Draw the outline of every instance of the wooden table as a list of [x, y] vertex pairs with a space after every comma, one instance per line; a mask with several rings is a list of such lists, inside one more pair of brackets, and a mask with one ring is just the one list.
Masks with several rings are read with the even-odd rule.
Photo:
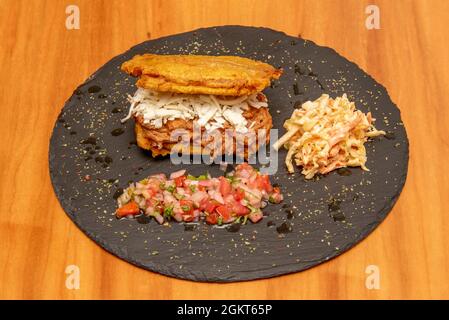
[[[111, 298], [176, 299], [180, 298], [257, 299], [332, 299], [449, 298], [449, 175], [445, 170], [449, 156], [449, 94], [448, 34], [449, 0], [398, 1], [297, 1], [245, 1], [87, 1], [0, 0], [0, 117], [2, 126], [0, 170], [0, 298], [17, 299], [62, 299]], [[392, 98], [399, 106], [410, 140], [410, 159], [408, 179], [401, 197], [389, 216], [367, 239], [340, 257], [307, 271], [274, 279], [228, 284], [207, 284], [177, 280], [139, 269], [107, 253], [84, 235], [65, 214], [59, 205], [50, 183], [48, 164], [49, 137], [59, 111], [76, 86], [109, 59], [142, 41], [207, 26], [237, 24], [270, 27], [329, 46], [359, 65], [387, 88]], [[368, 30], [365, 26], [365, 7], [374, 2], [380, 9], [380, 30]], [[66, 30], [66, 7], [74, 3], [80, 8], [80, 30]], [[80, 290], [66, 289], [66, 267], [73, 264], [80, 267]], [[378, 266], [380, 273], [380, 290], [368, 290], [365, 284], [369, 264]]]

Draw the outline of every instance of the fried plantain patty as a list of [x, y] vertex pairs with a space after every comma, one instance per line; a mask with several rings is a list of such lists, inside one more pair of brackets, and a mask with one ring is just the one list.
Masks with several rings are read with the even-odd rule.
[[236, 56], [212, 56], [190, 55], [165, 55], [145, 54], [135, 56], [130, 60], [123, 63], [121, 69], [131, 75], [140, 78], [137, 82], [138, 87], [164, 92], [172, 92], [190, 94], [207, 94], [227, 96], [238, 96], [254, 94], [261, 91], [270, 84], [271, 79], [278, 79], [283, 72], [266, 63]]

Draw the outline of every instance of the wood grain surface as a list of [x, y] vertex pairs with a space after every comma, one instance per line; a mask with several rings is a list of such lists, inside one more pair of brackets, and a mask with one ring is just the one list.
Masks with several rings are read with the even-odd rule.
[[[247, 0], [225, 1], [88, 1], [0, 0], [0, 121], [1, 125], [0, 192], [0, 298], [9, 299], [119, 299], [123, 298], [160, 299], [208, 298], [229, 299], [332, 299], [449, 298], [449, 175], [446, 170], [449, 157], [449, 100], [447, 91], [449, 87], [448, 40], [449, 0], [396, 1], [315, 1]], [[54, 123], [61, 108], [78, 84], [111, 58], [142, 41], [198, 28], [226, 24], [264, 26], [312, 40], [321, 45], [329, 46], [356, 63], [387, 88], [393, 100], [399, 106], [410, 140], [410, 160], [408, 177], [403, 193], [390, 215], [369, 237], [354, 248], [336, 259], [304, 272], [265, 280], [228, 284], [208, 284], [177, 280], [139, 269], [107, 253], [84, 235], [65, 214], [59, 205], [51, 186], [48, 167], [48, 144]], [[381, 30], [369, 30], [365, 28], [366, 8], [371, 3], [380, 7]], [[80, 9], [80, 30], [66, 30], [66, 5], [77, 4]], [[66, 289], [67, 265], [77, 265], [80, 269], [80, 290]], [[368, 290], [365, 284], [369, 264], [378, 266], [380, 273], [380, 290]]]

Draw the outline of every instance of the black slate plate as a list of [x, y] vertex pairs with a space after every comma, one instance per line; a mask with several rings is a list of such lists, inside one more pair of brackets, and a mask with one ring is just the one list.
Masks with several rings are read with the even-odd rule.
[[[265, 278], [303, 270], [328, 260], [349, 249], [368, 235], [386, 216], [398, 198], [406, 179], [408, 160], [408, 142], [399, 111], [390, 99], [385, 89], [355, 65], [328, 48], [269, 29], [234, 26], [225, 26], [198, 30], [142, 43], [108, 62], [79, 87], [65, 105], [56, 123], [50, 144], [50, 173], [55, 192], [63, 208], [72, 220], [92, 239], [108, 251], [140, 267], [167, 275], [190, 280], [226, 282]], [[194, 165], [173, 166], [169, 159], [155, 160], [135, 145], [132, 120], [123, 125], [119, 121], [127, 113], [128, 105], [125, 97], [135, 91], [135, 80], [119, 70], [121, 63], [137, 54], [147, 52], [166, 54], [185, 54], [238, 55], [265, 61], [284, 70], [283, 76], [265, 91], [269, 99], [274, 128], [279, 128], [283, 134], [282, 124], [290, 115], [296, 103], [315, 99], [325, 92], [334, 97], [346, 93], [363, 112], [371, 111], [377, 120], [376, 126], [387, 131], [389, 135], [367, 143], [369, 173], [357, 168], [336, 172], [312, 181], [306, 181], [299, 173], [288, 175], [284, 166], [285, 150], [279, 153], [279, 171], [270, 179], [281, 186], [286, 199], [279, 205], [271, 205], [266, 212], [269, 216], [257, 224], [248, 224], [233, 232], [200, 224], [193, 229], [174, 223], [169, 227], [159, 226], [155, 221], [141, 220], [116, 220], [113, 214], [117, 205], [112, 196], [131, 180], [135, 181], [154, 173], [169, 173], [183, 167], [193, 174], [201, 174], [208, 170], [213, 176], [222, 174], [218, 166]]]

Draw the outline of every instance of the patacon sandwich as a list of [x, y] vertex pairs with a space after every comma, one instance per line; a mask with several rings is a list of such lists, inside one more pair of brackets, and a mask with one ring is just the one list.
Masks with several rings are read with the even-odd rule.
[[[231, 130], [236, 134], [245, 134], [263, 129], [267, 132], [262, 141], [251, 144], [245, 155], [257, 151], [259, 144], [269, 143], [269, 131], [272, 126], [272, 119], [268, 109], [267, 97], [261, 91], [270, 85], [271, 79], [278, 79], [283, 72], [266, 63], [236, 56], [165, 55], [145, 54], [136, 56], [122, 64], [121, 70], [137, 78], [137, 91], [129, 99], [131, 104], [128, 115], [123, 121], [134, 118], [138, 146], [151, 151], [153, 157], [167, 155], [177, 142], [172, 136], [172, 132], [177, 129], [183, 129], [193, 133], [195, 123], [203, 133], [219, 132], [222, 136]], [[199, 143], [204, 147], [210, 140], [205, 134]], [[228, 149], [222, 153], [230, 153]]]

